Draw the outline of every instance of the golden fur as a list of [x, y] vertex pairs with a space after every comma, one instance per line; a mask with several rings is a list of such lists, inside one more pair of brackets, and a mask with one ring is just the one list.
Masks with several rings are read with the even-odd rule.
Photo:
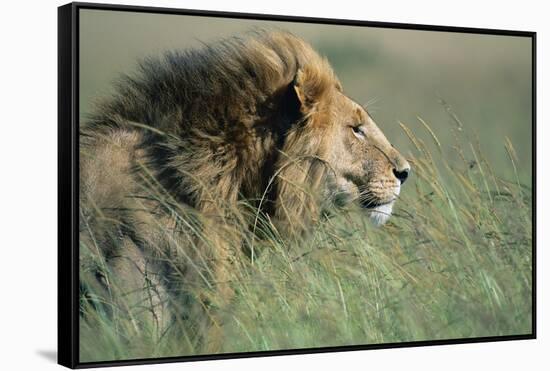
[[[326, 208], [358, 202], [377, 224], [386, 220], [409, 169], [407, 162], [390, 144], [365, 110], [346, 95], [327, 60], [319, 55], [303, 40], [285, 32], [256, 32], [241, 38], [233, 38], [201, 49], [167, 54], [164, 58], [145, 60], [136, 74], [124, 76], [117, 85], [117, 94], [100, 104], [95, 115], [83, 125], [81, 137], [81, 237], [85, 243], [98, 246], [111, 269], [125, 276], [149, 274], [149, 281], [160, 288], [146, 298], [153, 308], [177, 304], [182, 292], [193, 293], [193, 285], [199, 281], [214, 288], [221, 306], [231, 298], [231, 289], [227, 283], [228, 272], [237, 254], [231, 223], [255, 223], [243, 211], [242, 202], [252, 203], [285, 237], [304, 236]], [[208, 233], [213, 242], [193, 244], [203, 250], [191, 249], [189, 239], [184, 234], [166, 236], [159, 227], [176, 230], [178, 222], [172, 210], [198, 215], [196, 227]], [[171, 321], [162, 311], [151, 310], [155, 323]], [[153, 189], [164, 198], [144, 196], [145, 189]], [[131, 291], [139, 280], [133, 279], [126, 289]], [[216, 299], [211, 297], [199, 301], [210, 302]]]

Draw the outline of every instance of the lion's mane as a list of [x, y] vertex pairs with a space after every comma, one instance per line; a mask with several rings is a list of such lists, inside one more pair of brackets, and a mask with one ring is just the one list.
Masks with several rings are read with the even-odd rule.
[[[219, 203], [233, 204], [240, 199], [256, 200], [281, 226], [297, 230], [305, 228], [318, 210], [313, 198], [306, 195], [320, 182], [326, 168], [321, 161], [323, 127], [309, 118], [308, 110], [313, 109], [328, 86], [340, 86], [325, 58], [318, 55], [308, 44], [288, 33], [255, 31], [241, 38], [235, 37], [196, 49], [167, 53], [161, 58], [151, 58], [140, 62], [137, 72], [123, 76], [117, 81], [115, 95], [99, 104], [95, 112], [82, 128], [82, 145], [93, 146], [97, 138], [133, 133], [139, 137], [135, 144], [163, 187], [178, 200], [207, 213], [219, 210]], [[298, 85], [302, 96], [298, 96], [292, 85]]]

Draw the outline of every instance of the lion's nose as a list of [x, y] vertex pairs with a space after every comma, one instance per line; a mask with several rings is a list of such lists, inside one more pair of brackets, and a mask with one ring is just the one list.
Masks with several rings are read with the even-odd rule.
[[409, 175], [410, 171], [410, 166], [406, 166], [400, 169], [396, 168], [393, 169], [393, 172], [395, 176], [400, 182], [402, 184], [405, 182]]

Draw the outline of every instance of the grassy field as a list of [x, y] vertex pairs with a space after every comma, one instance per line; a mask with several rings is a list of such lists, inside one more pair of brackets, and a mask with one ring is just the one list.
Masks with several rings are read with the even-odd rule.
[[[380, 128], [412, 165], [412, 176], [404, 185], [392, 219], [380, 229], [370, 225], [364, 211], [352, 208], [320, 223], [310, 238], [296, 242], [283, 239], [261, 218], [257, 223], [261, 240], [244, 225], [239, 228], [239, 239], [255, 256], [235, 263], [231, 284], [236, 293], [230, 305], [215, 305], [223, 319], [223, 352], [235, 352], [476, 337], [530, 333], [532, 301], [532, 98], [531, 42], [528, 38], [475, 34], [248, 20], [91, 11], [80, 14], [80, 115], [83, 123], [93, 110], [94, 102], [113, 93], [112, 82], [122, 73], [131, 73], [140, 59], [170, 50], [196, 47], [255, 28], [282, 28], [304, 39], [329, 60], [348, 95], [366, 106]], [[174, 323], [169, 331], [160, 333], [154, 321], [142, 320], [149, 304], [135, 305], [131, 299], [136, 293], [124, 289], [126, 278], [106, 270], [92, 231], [90, 238], [81, 238], [81, 361], [94, 361], [184, 355], [204, 352], [185, 322]], [[188, 226], [186, 232], [194, 236], [182, 249], [192, 248], [193, 240], [215, 243], [196, 226], [197, 217], [160, 194], [153, 195], [170, 210], [172, 219]], [[98, 290], [93, 271], [100, 268], [110, 290]], [[170, 238], [172, 231], [160, 222], [155, 231]], [[209, 287], [196, 287], [193, 295], [213, 294]], [[146, 277], [143, 291], [151, 290]], [[89, 214], [88, 206], [83, 205], [83, 215]]]
[[[499, 161], [507, 167], [512, 175], [503, 178], [487, 160], [474, 132], [466, 129], [445, 107], [440, 107], [451, 116], [451, 121], [434, 125], [419, 118], [413, 125], [423, 129], [410, 130], [411, 123], [401, 123], [401, 135], [410, 141], [407, 156], [413, 168], [412, 176], [404, 186], [393, 217], [381, 228], [371, 226], [363, 211], [352, 208], [320, 223], [311, 237], [300, 241], [287, 241], [260, 221], [264, 236], [261, 240], [246, 227], [241, 230], [242, 241], [255, 252], [253, 259], [244, 259], [236, 264], [230, 284], [237, 293], [230, 305], [218, 309], [223, 318], [223, 352], [237, 352], [461, 338], [531, 333], [532, 320], [532, 188], [518, 173], [518, 160], [512, 141], [504, 140], [500, 145], [504, 154]], [[82, 362], [184, 355], [201, 353], [184, 323], [174, 323], [172, 330], [157, 336], [154, 322], [137, 324], [129, 314], [148, 309], [122, 307], [113, 297], [124, 298], [126, 294], [118, 284], [121, 278], [104, 271], [110, 290], [108, 295], [95, 290], [86, 267], [101, 265], [104, 259], [93, 244], [81, 243], [81, 278], [80, 357]], [[453, 138], [448, 144], [442, 145], [433, 126]], [[173, 218], [191, 223], [188, 215], [175, 209]]]

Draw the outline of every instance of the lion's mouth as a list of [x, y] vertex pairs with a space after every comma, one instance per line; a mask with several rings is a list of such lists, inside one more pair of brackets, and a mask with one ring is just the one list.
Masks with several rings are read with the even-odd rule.
[[384, 197], [378, 197], [370, 191], [361, 192], [358, 200], [361, 207], [365, 209], [372, 210], [389, 210], [391, 213], [391, 210], [400, 193], [400, 186], [393, 189], [392, 194], [389, 194]]
[[375, 206], [371, 206], [367, 208], [369, 215], [370, 220], [372, 221], [374, 225], [379, 226], [383, 225], [388, 221], [392, 214], [392, 212], [394, 201], [391, 201], [386, 203], [380, 203]]
[[387, 202], [382, 202], [374, 200], [360, 200], [360, 205], [362, 208], [369, 209], [373, 209], [381, 206], [388, 205], [394, 202], [392, 201], [394, 200]]
[[392, 213], [393, 206], [397, 197], [398, 196], [394, 196], [388, 201], [384, 201], [370, 197], [366, 197], [360, 198], [359, 203], [362, 208], [368, 211], [369, 218], [375, 226], [380, 226], [386, 223], [389, 219]]

